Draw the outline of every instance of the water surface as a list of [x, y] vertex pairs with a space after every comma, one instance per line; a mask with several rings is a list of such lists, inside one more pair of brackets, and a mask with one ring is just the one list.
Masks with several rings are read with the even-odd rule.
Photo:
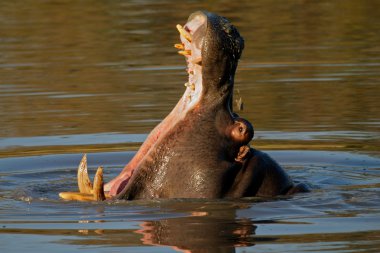
[[[36, 251], [71, 252], [177, 252], [380, 252], [380, 247], [380, 34], [380, 5], [378, 1], [223, 1], [34, 1], [0, 1], [0, 248], [7, 252]], [[224, 200], [168, 200], [91, 203], [66, 202], [57, 198], [60, 191], [76, 190], [76, 168], [83, 153], [88, 153], [90, 173], [99, 165], [104, 165], [106, 180], [113, 178], [131, 158], [153, 127], [161, 121], [173, 107], [183, 92], [186, 76], [183, 58], [177, 55], [172, 45], [179, 41], [175, 25], [186, 21], [188, 14], [199, 9], [205, 9], [225, 15], [238, 27], [245, 40], [245, 48], [236, 76], [235, 99], [242, 98], [245, 108], [240, 114], [255, 124], [255, 136], [252, 146], [266, 151], [285, 167], [295, 181], [305, 182], [313, 188], [313, 193], [297, 195], [291, 198]]]

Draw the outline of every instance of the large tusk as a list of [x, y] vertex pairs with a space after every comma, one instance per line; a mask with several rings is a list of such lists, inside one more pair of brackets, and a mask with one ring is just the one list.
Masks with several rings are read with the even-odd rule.
[[176, 27], [179, 32], [184, 38], [190, 42], [192, 41], [192, 37], [190, 33], [185, 30], [181, 25], [180, 26], [178, 23]]
[[104, 192], [103, 168], [99, 167], [95, 176], [94, 181], [94, 188], [91, 182], [88, 175], [87, 164], [87, 158], [85, 154], [79, 164], [77, 178], [78, 176], [78, 182], [79, 192], [62, 192], [58, 195], [63, 199], [67, 200], [86, 201], [103, 201], [107, 199], [111, 199], [111, 196], [109, 194]]
[[106, 197], [104, 193], [104, 186], [103, 173], [103, 169], [102, 167], [98, 167], [94, 180], [93, 197], [95, 201], [103, 201], [107, 198]]
[[87, 164], [87, 159], [86, 154], [84, 154], [80, 163], [78, 167], [77, 178], [79, 192], [63, 192], [59, 193], [59, 196], [63, 199], [67, 200], [88, 201], [93, 201], [94, 199], [92, 192], [94, 191], [92, 189], [93, 187], [88, 175]]
[[93, 201], [94, 199], [93, 194], [82, 193], [74, 192], [63, 192], [59, 193], [59, 195], [62, 199], [66, 200], [70, 200], [70, 201], [74, 200], [79, 201]]
[[90, 180], [88, 175], [87, 164], [87, 158], [85, 153], [78, 167], [77, 177], [79, 192], [81, 193], [92, 194], [93, 192], [93, 186]]

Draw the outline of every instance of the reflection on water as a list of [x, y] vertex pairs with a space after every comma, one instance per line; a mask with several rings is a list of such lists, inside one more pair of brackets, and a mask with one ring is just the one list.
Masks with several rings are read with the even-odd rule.
[[[74, 179], [76, 172], [76, 163], [80, 160], [81, 154], [70, 154], [1, 158], [0, 163], [1, 172], [0, 203], [0, 230], [7, 249], [22, 251], [30, 249], [30, 245], [35, 245], [36, 250], [59, 246], [64, 252], [76, 250], [109, 252], [110, 248], [122, 250], [126, 247], [133, 251], [151, 252], [152, 249], [144, 246], [154, 246], [160, 252], [174, 251], [195, 252], [232, 252], [252, 249], [255, 252], [294, 252], [295, 249], [321, 251], [334, 248], [335, 252], [358, 249], [376, 253], [380, 249], [379, 232], [379, 220], [380, 158], [368, 155], [337, 151], [271, 151], [270, 155], [284, 165], [295, 180], [309, 183], [315, 189], [309, 194], [302, 194], [289, 198], [266, 199], [256, 198], [249, 198], [238, 200], [189, 200], [115, 201], [99, 203], [87, 203], [67, 202], [57, 199], [58, 192], [77, 187]], [[133, 152], [114, 152], [88, 154], [90, 174], [94, 174], [97, 166], [107, 161], [105, 173], [106, 180], [113, 178], [123, 166], [126, 160], [131, 159]], [[7, 243], [9, 238], [16, 238], [25, 244]]]
[[[244, 1], [189, 1], [185, 2], [163, 1], [36, 1], [0, 1], [0, 241], [5, 251], [52, 251], [97, 251], [128, 250], [142, 252], [192, 251], [243, 252], [380, 252], [379, 232], [380, 140], [380, 3], [376, 1], [276, 1], [272, 0]], [[253, 122], [257, 133], [252, 145], [267, 150], [283, 165], [297, 181], [308, 182], [314, 189], [313, 193], [286, 199], [246, 199], [235, 201], [196, 201], [185, 200], [121, 203], [80, 203], [59, 201], [57, 194], [60, 190], [75, 189], [75, 168], [83, 152], [91, 152], [88, 163], [92, 169], [101, 164], [106, 167], [105, 176], [109, 179], [117, 174], [153, 127], [170, 111], [182, 92], [186, 77], [183, 60], [171, 46], [179, 40], [174, 25], [185, 22], [189, 13], [199, 9], [207, 9], [229, 17], [245, 38], [245, 47], [236, 78], [236, 87], [244, 102], [243, 116]]]

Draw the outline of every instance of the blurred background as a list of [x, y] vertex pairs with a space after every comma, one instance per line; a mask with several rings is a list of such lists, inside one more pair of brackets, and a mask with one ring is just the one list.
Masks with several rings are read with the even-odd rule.
[[38, 149], [42, 152], [46, 146], [54, 146], [62, 152], [70, 151], [71, 147], [85, 144], [87, 148], [102, 145], [123, 146], [142, 141], [150, 130], [167, 115], [182, 94], [186, 78], [184, 58], [176, 54], [173, 44], [179, 41], [176, 24], [184, 24], [189, 14], [202, 8], [228, 17], [245, 39], [245, 47], [236, 77], [236, 98], [243, 97], [244, 111], [239, 113], [255, 125], [257, 146], [279, 149], [313, 145], [328, 148], [377, 150], [380, 137], [380, 1], [325, 1], [275, 1], [268, 0], [246, 1], [70, 1], [0, 1], [0, 155], [6, 156]]

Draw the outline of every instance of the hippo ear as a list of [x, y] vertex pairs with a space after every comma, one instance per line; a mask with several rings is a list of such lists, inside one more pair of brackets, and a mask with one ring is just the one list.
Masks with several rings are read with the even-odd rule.
[[237, 118], [231, 128], [230, 133], [232, 140], [240, 144], [245, 145], [249, 143], [252, 139], [254, 135], [254, 131], [252, 125], [246, 120], [241, 118]]

